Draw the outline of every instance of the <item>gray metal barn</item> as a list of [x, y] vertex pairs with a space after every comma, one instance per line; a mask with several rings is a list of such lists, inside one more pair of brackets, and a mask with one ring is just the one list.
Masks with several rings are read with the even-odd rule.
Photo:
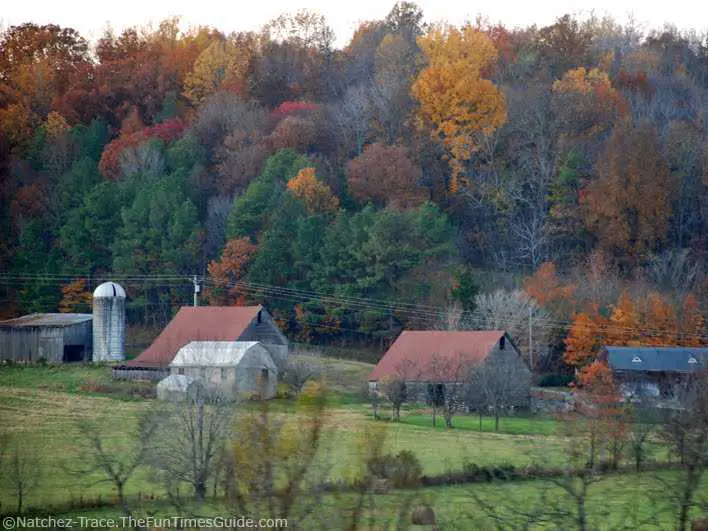
[[92, 353], [92, 324], [93, 316], [89, 314], [59, 313], [48, 313], [44, 314], [32, 314], [0, 322], [0, 360], [4, 361], [25, 362], [36, 362], [42, 360], [53, 362], [87, 361], [91, 359]]

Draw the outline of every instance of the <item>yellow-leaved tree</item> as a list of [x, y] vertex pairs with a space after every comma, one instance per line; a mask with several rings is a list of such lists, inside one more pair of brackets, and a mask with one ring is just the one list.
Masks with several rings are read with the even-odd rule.
[[504, 96], [491, 81], [483, 77], [486, 70], [496, 61], [497, 51], [491, 39], [468, 24], [461, 29], [441, 26], [434, 27], [425, 35], [418, 38], [418, 43], [427, 60], [427, 67], [421, 71], [412, 87], [413, 96], [419, 102], [419, 119], [430, 127], [432, 136], [442, 141], [449, 154], [452, 173], [450, 181], [450, 191], [456, 193], [460, 178], [464, 176], [464, 165], [480, 147], [483, 138], [491, 134], [506, 122], [506, 102]]
[[291, 194], [305, 203], [310, 214], [335, 212], [339, 206], [339, 202], [337, 197], [333, 195], [328, 185], [316, 178], [315, 168], [309, 167], [299, 171], [298, 174], [289, 181], [287, 187]]
[[252, 49], [253, 43], [246, 39], [238, 40], [218, 40], [209, 45], [197, 58], [192, 71], [186, 76], [184, 84], [184, 96], [195, 106], [199, 105], [210, 95], [220, 90], [226, 90], [240, 94], [243, 92], [248, 69], [252, 55]]

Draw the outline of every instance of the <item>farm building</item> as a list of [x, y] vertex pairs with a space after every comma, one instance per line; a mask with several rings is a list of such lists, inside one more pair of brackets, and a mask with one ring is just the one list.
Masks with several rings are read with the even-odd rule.
[[175, 374], [166, 377], [157, 383], [156, 390], [157, 397], [159, 400], [170, 401], [179, 401], [185, 398], [186, 395], [190, 388], [196, 381], [195, 379], [184, 375]]
[[528, 404], [531, 380], [531, 372], [507, 333], [503, 331], [404, 331], [384, 355], [368, 377], [371, 391], [377, 391], [381, 383], [389, 379], [399, 379], [406, 382], [409, 399], [422, 401], [431, 396], [441, 396], [450, 386], [465, 385], [469, 388], [467, 395], [472, 402], [476, 395], [485, 392], [503, 396], [506, 406], [523, 406]]
[[38, 313], [0, 322], [0, 360], [19, 362], [36, 362], [42, 360], [50, 362], [64, 362], [87, 361], [92, 358], [92, 324], [93, 316], [89, 314], [59, 313]]
[[182, 307], [175, 316], [150, 346], [136, 358], [130, 361], [124, 366], [115, 368], [113, 372], [115, 378], [142, 378], [156, 380], [162, 379], [169, 374], [169, 367], [180, 349], [193, 341], [252, 341], [261, 343], [269, 353], [274, 363], [279, 369], [284, 366], [288, 355], [289, 347], [288, 341], [266, 309], [259, 305], [247, 307]]
[[208, 385], [221, 388], [227, 396], [236, 397], [240, 396], [259, 395], [265, 398], [275, 397], [278, 371], [268, 350], [260, 342], [246, 341], [193, 341], [181, 348], [169, 366], [171, 376], [182, 375], [198, 380]]
[[640, 347], [604, 346], [600, 354], [600, 359], [607, 362], [615, 377], [620, 383], [620, 388], [625, 396], [646, 396], [661, 399], [670, 399], [675, 397], [679, 389], [685, 385], [690, 375], [708, 368], [708, 348], [672, 347]]
[[125, 342], [125, 315], [126, 293], [121, 286], [113, 282], [105, 282], [97, 287], [93, 293], [93, 341], [94, 351], [93, 360], [97, 362], [120, 361], [124, 360]]

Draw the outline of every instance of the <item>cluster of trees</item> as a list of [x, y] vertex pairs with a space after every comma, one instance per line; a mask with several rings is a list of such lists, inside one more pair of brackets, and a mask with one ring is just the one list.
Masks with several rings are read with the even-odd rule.
[[[57, 309], [64, 284], [51, 278], [123, 276], [130, 285], [129, 318], [132, 322], [163, 322], [191, 291], [187, 276], [208, 274], [209, 300], [226, 305], [245, 300], [267, 302], [289, 332], [309, 340], [334, 340], [350, 329], [366, 339], [390, 337], [405, 325], [432, 326], [431, 315], [395, 309], [456, 304], [471, 312], [475, 290], [470, 288], [470, 269], [490, 269], [528, 276], [548, 261], [563, 265], [563, 275], [582, 270], [599, 253], [623, 281], [640, 278], [663, 252], [689, 257], [696, 281], [682, 295], [705, 301], [704, 264], [708, 238], [705, 102], [708, 79], [708, 49], [705, 38], [671, 29], [643, 34], [637, 27], [607, 19], [561, 17], [552, 25], [511, 30], [479, 20], [460, 28], [426, 25], [417, 5], [399, 1], [385, 19], [362, 23], [344, 49], [334, 49], [332, 32], [322, 17], [306, 11], [276, 18], [259, 32], [229, 34], [202, 27], [180, 33], [176, 19], [165, 20], [155, 29], [129, 29], [117, 36], [109, 31], [92, 46], [73, 29], [30, 23], [7, 28], [0, 36], [0, 268], [10, 273], [0, 287], [4, 314]], [[74, 285], [62, 308], [69, 310], [86, 302]], [[392, 307], [363, 300], [397, 301]]]

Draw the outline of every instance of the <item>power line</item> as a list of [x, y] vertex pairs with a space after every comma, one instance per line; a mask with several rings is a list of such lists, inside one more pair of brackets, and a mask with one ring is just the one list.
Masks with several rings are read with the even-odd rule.
[[[93, 276], [46, 274], [0, 274], [0, 285], [22, 285], [30, 281], [38, 281], [54, 285], [81, 279], [97, 281], [110, 279], [130, 284], [135, 283], [150, 283], [154, 286], [172, 288], [182, 285], [193, 284], [195, 280], [201, 284], [221, 288], [237, 288], [253, 295], [264, 295], [277, 300], [292, 302], [303, 302], [314, 301], [324, 305], [340, 305], [356, 310], [367, 310], [402, 313], [426, 322], [438, 322], [448, 309], [444, 307], [379, 299], [348, 296], [336, 296], [317, 291], [277, 286], [242, 280], [234, 282], [218, 283], [206, 276], [193, 276], [173, 274], [113, 275]], [[564, 320], [545, 318], [535, 318], [534, 327], [541, 329], [559, 329], [568, 330], [572, 327], [590, 329], [596, 329], [600, 332], [614, 332], [622, 334], [642, 333], [649, 335], [665, 334], [665, 330], [641, 327], [633, 327], [599, 323], [584, 325], [580, 323]], [[463, 322], [469, 325], [486, 326], [488, 321], [482, 317], [467, 316]], [[708, 339], [708, 335], [694, 333], [678, 332], [680, 338], [704, 340]], [[506, 321], [507, 325], [520, 325], [526, 316], [518, 316]], [[158, 306], [161, 304], [144, 302], [144, 306]]]

